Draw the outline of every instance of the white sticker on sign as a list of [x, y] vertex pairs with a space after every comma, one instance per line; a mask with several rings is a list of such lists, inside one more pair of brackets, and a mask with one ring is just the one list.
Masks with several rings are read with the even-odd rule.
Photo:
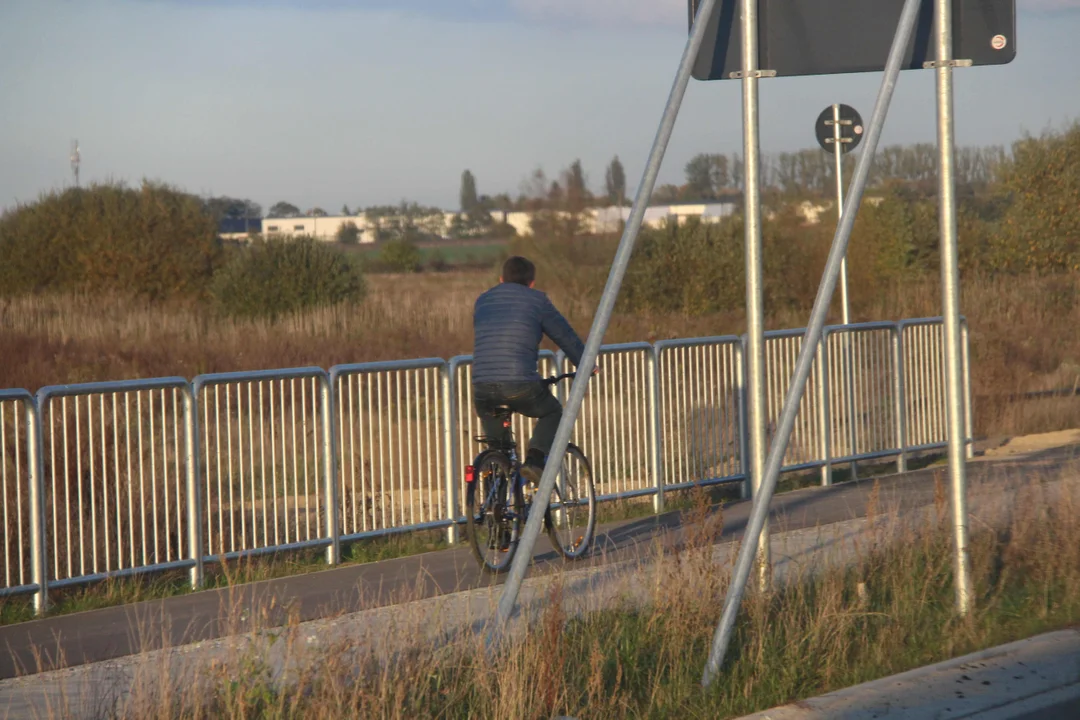
[[991, 41], [991, 45], [993, 49], [997, 50], [1001, 50], [1006, 46], [1007, 42], [1005, 36], [1000, 34], [994, 36]]

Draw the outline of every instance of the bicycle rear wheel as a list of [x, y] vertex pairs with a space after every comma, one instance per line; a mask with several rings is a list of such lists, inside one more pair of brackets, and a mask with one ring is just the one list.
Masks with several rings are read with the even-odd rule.
[[579, 448], [569, 445], [553, 490], [547, 515], [547, 530], [553, 546], [566, 559], [578, 559], [587, 553], [592, 541], [596, 523], [596, 503], [595, 490], [590, 463]]
[[500, 574], [509, 569], [520, 538], [525, 516], [525, 503], [521, 487], [514, 482], [510, 461], [503, 452], [487, 451], [478, 457], [474, 466], [474, 481], [467, 483], [466, 496], [466, 531], [473, 553], [485, 573]]

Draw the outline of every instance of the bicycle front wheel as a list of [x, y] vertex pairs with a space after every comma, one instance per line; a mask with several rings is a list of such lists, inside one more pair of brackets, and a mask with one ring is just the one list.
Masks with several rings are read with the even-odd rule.
[[578, 559], [586, 554], [592, 542], [596, 521], [596, 497], [590, 462], [579, 448], [569, 445], [551, 496], [546, 523], [549, 536], [554, 547], [566, 559]]
[[481, 454], [476, 460], [474, 482], [467, 483], [466, 498], [466, 531], [473, 553], [485, 573], [500, 574], [509, 569], [519, 541], [524, 522], [525, 506], [522, 490], [514, 481], [509, 459], [502, 452], [492, 451]]

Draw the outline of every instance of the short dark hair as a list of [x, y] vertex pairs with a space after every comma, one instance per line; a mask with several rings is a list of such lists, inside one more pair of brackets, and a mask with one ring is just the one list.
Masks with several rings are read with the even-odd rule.
[[502, 278], [504, 282], [521, 284], [528, 287], [535, 279], [535, 267], [533, 263], [525, 257], [517, 256], [511, 256], [504, 262], [502, 270]]

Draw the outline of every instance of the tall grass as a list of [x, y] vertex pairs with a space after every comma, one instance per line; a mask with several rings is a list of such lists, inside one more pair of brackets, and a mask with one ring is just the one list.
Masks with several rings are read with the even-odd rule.
[[[224, 318], [189, 304], [152, 304], [117, 296], [25, 296], [0, 302], [0, 386], [32, 389], [51, 384], [258, 369], [452, 355], [472, 352], [471, 310], [475, 297], [497, 279], [494, 270], [450, 273], [370, 276], [368, 297], [360, 306], [327, 308], [290, 315], [276, 322]], [[1009, 434], [1059, 429], [1080, 422], [1080, 404], [1065, 401], [1019, 404], [1005, 403], [1004, 395], [1076, 385], [1080, 376], [1080, 336], [1073, 331], [1080, 320], [1080, 275], [964, 278], [962, 307], [971, 328], [971, 365], [977, 435]], [[616, 314], [604, 340], [618, 342], [735, 333], [746, 330], [742, 311], [699, 314], [642, 312]], [[870, 286], [853, 284], [852, 311], [855, 322], [940, 315], [939, 280], [936, 275]], [[598, 274], [592, 266], [575, 277], [572, 268], [559, 266], [539, 281], [583, 336], [591, 325]], [[808, 308], [775, 308], [766, 321], [770, 329], [805, 326]], [[840, 322], [836, 310], [829, 322]]]
[[[687, 511], [688, 542], [674, 553], [658, 554], [625, 577], [624, 591], [609, 602], [580, 608], [566, 579], [557, 576], [546, 584], [546, 600], [520, 623], [493, 656], [484, 651], [482, 635], [456, 632], [446, 616], [379, 621], [380, 631], [366, 636], [306, 629], [295, 621], [270, 637], [259, 632], [211, 665], [179, 667], [166, 653], [153, 663], [142, 662], [132, 690], [109, 716], [175, 718], [302, 718], [373, 717], [396, 718], [520, 718], [730, 717], [785, 703], [1074, 623], [1080, 616], [1080, 486], [1074, 466], [1057, 477], [1014, 477], [981, 495], [970, 545], [976, 609], [962, 620], [953, 613], [952, 549], [945, 488], [940, 484], [936, 504], [920, 515], [901, 517], [871, 494], [866, 531], [843, 563], [823, 556], [789, 565], [785, 577], [770, 591], [748, 593], [725, 666], [712, 690], [703, 693], [698, 683], [731, 567], [712, 545], [723, 522], [700, 502]], [[259, 611], [239, 606], [234, 611], [256, 616]]]

